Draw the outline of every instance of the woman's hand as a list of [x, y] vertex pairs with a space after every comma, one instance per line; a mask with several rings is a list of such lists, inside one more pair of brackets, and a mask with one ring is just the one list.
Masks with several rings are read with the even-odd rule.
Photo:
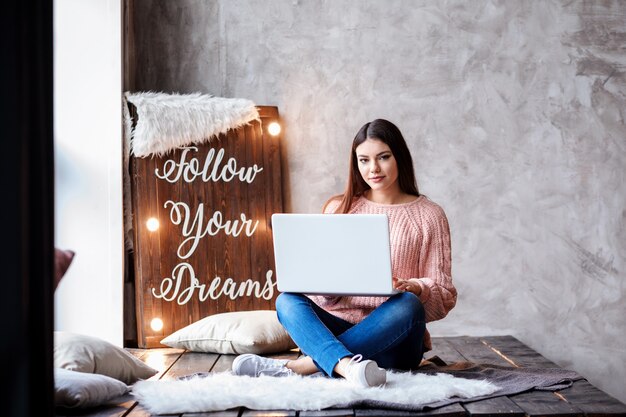
[[395, 288], [400, 291], [406, 292], [407, 291], [411, 292], [419, 297], [422, 291], [421, 286], [413, 281], [402, 279], [395, 279]]

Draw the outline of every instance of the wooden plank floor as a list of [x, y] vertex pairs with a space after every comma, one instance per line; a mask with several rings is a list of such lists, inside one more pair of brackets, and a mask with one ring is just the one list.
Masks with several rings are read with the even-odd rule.
[[[217, 412], [170, 415], [178, 417], [323, 417], [376, 417], [397, 417], [420, 416], [455, 417], [469, 416], [488, 417], [555, 417], [576, 416], [599, 417], [608, 416], [613, 417], [626, 416], [626, 405], [582, 380], [575, 383], [573, 387], [556, 392], [535, 391], [504, 397], [500, 397], [464, 404], [455, 404], [422, 413], [387, 410], [365, 409], [336, 409], [317, 411], [299, 411], [289, 410], [257, 411], [240, 408]], [[464, 337], [433, 338], [433, 350], [426, 354], [427, 358], [438, 357], [448, 363], [464, 361], [519, 367], [559, 367], [512, 336], [482, 337]], [[235, 356], [189, 352], [179, 349], [128, 349], [137, 357], [160, 372], [150, 379], [167, 380], [198, 372], [220, 372], [229, 370]], [[128, 395], [111, 405], [91, 410], [87, 413], [58, 411], [56, 416], [114, 417], [149, 417], [149, 413], [133, 400], [132, 396]], [[297, 358], [298, 352], [287, 352], [271, 357], [284, 358]]]

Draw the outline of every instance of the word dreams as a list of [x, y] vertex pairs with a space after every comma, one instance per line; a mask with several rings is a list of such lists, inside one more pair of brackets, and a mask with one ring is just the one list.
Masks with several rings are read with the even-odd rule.
[[159, 289], [153, 288], [152, 295], [156, 298], [160, 298], [170, 302], [175, 300], [179, 305], [183, 305], [190, 301], [197, 291], [197, 296], [200, 301], [205, 301], [210, 298], [215, 300], [223, 296], [227, 296], [232, 300], [245, 296], [249, 297], [253, 296], [259, 299], [271, 300], [274, 295], [276, 284], [273, 278], [273, 270], [268, 270], [266, 274], [264, 283], [250, 279], [241, 282], [237, 282], [231, 278], [227, 278], [223, 281], [221, 277], [214, 277], [209, 284], [200, 284], [191, 265], [187, 263], [180, 263], [172, 270], [172, 277], [163, 278]]

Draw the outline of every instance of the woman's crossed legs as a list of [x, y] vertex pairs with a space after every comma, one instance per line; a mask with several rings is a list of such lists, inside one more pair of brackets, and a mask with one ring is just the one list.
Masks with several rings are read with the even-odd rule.
[[344, 376], [346, 366], [355, 355], [362, 355], [362, 359], [375, 361], [382, 368], [409, 369], [416, 368], [420, 363], [423, 352], [423, 339], [425, 331], [425, 316], [423, 307], [417, 296], [408, 292], [394, 295], [378, 307], [363, 320], [356, 324], [352, 324], [325, 311], [304, 295], [289, 293], [280, 294], [275, 305], [279, 319], [294, 341], [306, 356], [297, 360], [288, 362], [285, 366], [300, 374], [311, 374], [321, 370], [331, 376], [338, 374]]

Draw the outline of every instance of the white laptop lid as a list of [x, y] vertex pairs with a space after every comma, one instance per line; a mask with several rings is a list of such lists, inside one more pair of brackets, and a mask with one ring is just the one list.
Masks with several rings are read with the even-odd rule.
[[390, 295], [398, 292], [393, 289], [390, 252], [388, 219], [386, 214], [286, 214], [272, 214], [272, 226], [277, 284], [279, 291], [311, 294], [334, 295]]

